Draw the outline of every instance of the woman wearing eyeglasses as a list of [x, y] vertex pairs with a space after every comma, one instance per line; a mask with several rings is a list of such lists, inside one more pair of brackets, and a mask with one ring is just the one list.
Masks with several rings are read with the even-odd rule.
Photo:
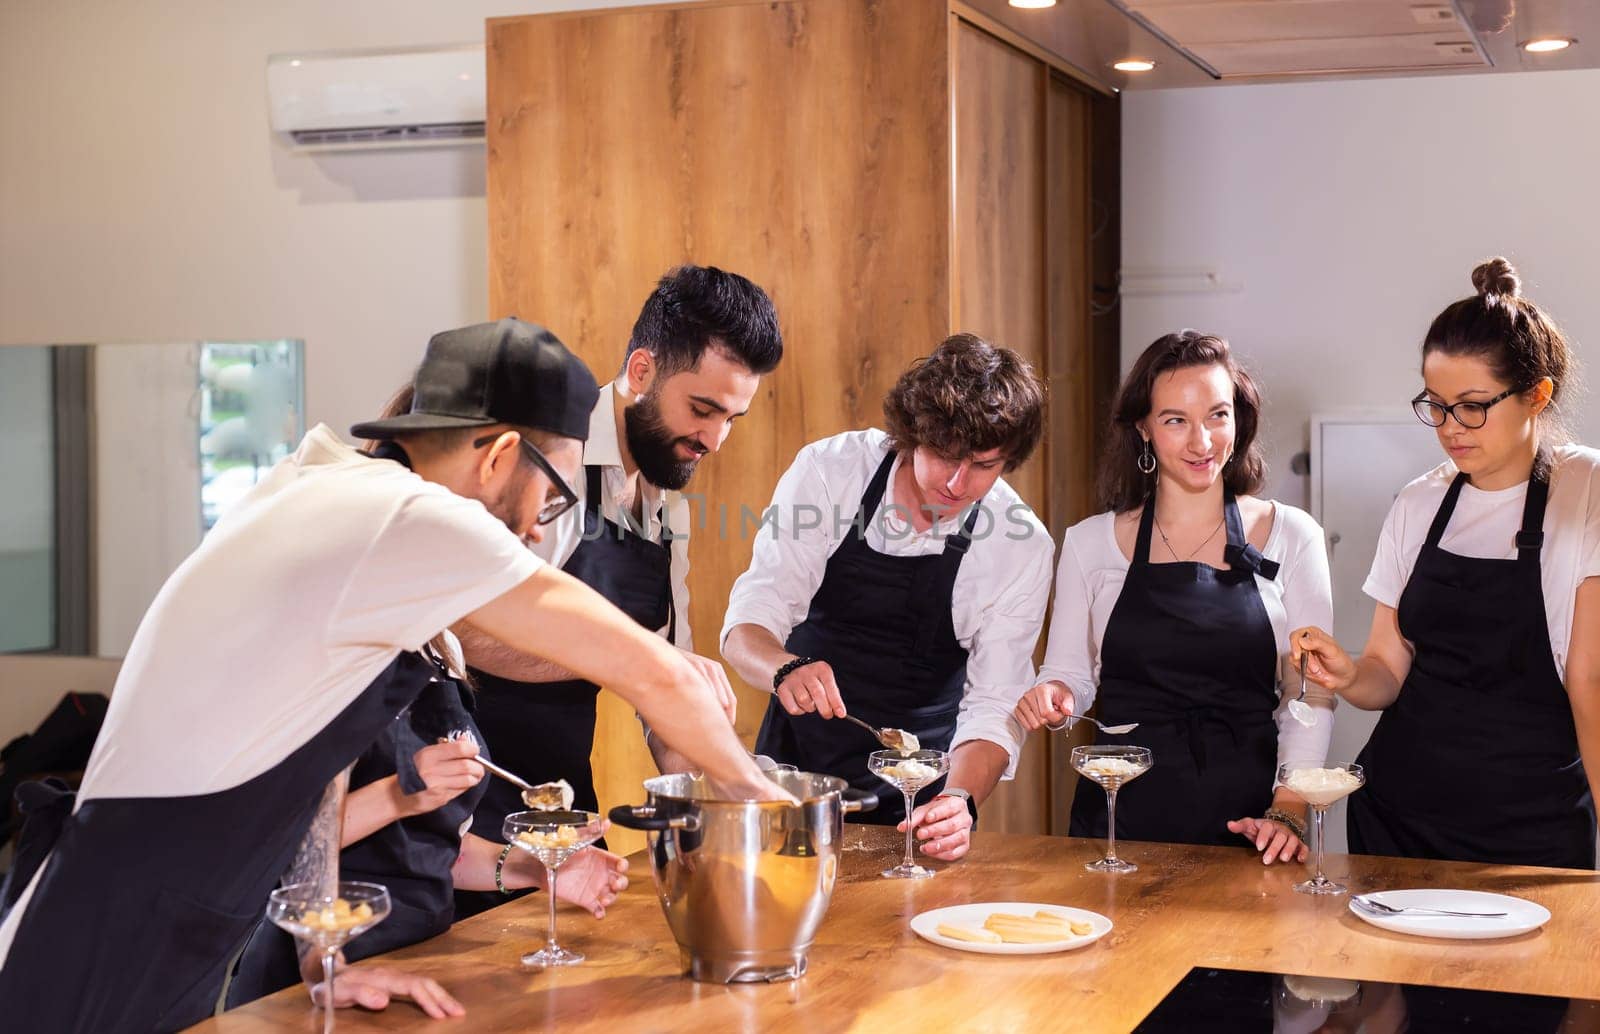
[[1412, 403], [1420, 419], [1434, 427], [1449, 461], [1403, 488], [1388, 514], [1365, 590], [1378, 604], [1364, 654], [1354, 660], [1320, 627], [1296, 630], [1292, 648], [1309, 655], [1308, 676], [1360, 708], [1384, 712], [1360, 758], [1368, 785], [1349, 799], [1349, 843], [1359, 853], [1594, 869], [1595, 793], [1600, 775], [1600, 451], [1561, 442], [1555, 408], [1574, 375], [1572, 350], [1556, 325], [1520, 292], [1520, 281], [1507, 260], [1495, 257], [1472, 271], [1476, 295], [1451, 304], [1434, 320], [1422, 347], [1424, 389]]

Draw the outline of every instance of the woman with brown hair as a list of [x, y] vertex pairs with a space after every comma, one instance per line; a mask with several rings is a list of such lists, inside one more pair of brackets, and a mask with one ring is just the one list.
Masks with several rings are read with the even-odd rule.
[[1432, 323], [1422, 346], [1423, 389], [1411, 402], [1419, 418], [1435, 429], [1448, 461], [1403, 488], [1388, 514], [1365, 590], [1378, 604], [1363, 656], [1353, 660], [1318, 623], [1294, 633], [1294, 650], [1309, 655], [1308, 675], [1359, 708], [1384, 712], [1360, 757], [1368, 784], [1348, 802], [1350, 849], [1359, 853], [1594, 869], [1597, 794], [1600, 782], [1600, 451], [1564, 442], [1555, 408], [1575, 380], [1575, 362], [1566, 338], [1544, 312], [1520, 294], [1520, 280], [1506, 259], [1494, 258], [1473, 269], [1474, 295], [1447, 306]]
[[[1101, 744], [1131, 743], [1151, 748], [1156, 764], [1117, 805], [1118, 836], [1165, 842], [1225, 844], [1242, 834], [1270, 862], [1305, 858], [1305, 803], [1274, 782], [1278, 764], [1322, 765], [1332, 726], [1329, 695], [1308, 696], [1317, 720], [1308, 728], [1288, 717], [1280, 674], [1290, 628], [1332, 618], [1330, 577], [1321, 528], [1307, 513], [1257, 496], [1265, 476], [1257, 441], [1262, 403], [1257, 388], [1221, 338], [1187, 330], [1157, 339], [1135, 362], [1114, 404], [1109, 447], [1102, 459], [1100, 493], [1107, 510], [1068, 529], [1061, 552], [1049, 644], [1039, 681], [1016, 707], [1017, 716], [1030, 730], [1083, 714], [1098, 701], [1100, 720], [1108, 724], [1140, 723], [1131, 735], [1099, 735]], [[1080, 780], [1069, 828], [1074, 836], [1105, 836], [1106, 814], [1099, 797]]]
[[[751, 685], [773, 687], [757, 743], [757, 751], [807, 771], [836, 775], [863, 789], [885, 788], [868, 770], [868, 755], [880, 746], [868, 731], [834, 719], [847, 714], [916, 734], [924, 747], [952, 752], [948, 778], [927, 788], [909, 819], [928, 855], [949, 861], [965, 855], [977, 806], [1015, 766], [1024, 736], [1010, 715], [1013, 703], [1034, 676], [1031, 660], [1048, 597], [1052, 540], [1034, 514], [1000, 476], [1028, 459], [1042, 434], [1044, 388], [1027, 363], [1016, 352], [958, 333], [904, 373], [883, 401], [887, 428], [843, 433], [804, 447], [777, 486], [748, 569], [733, 587], [722, 633], [722, 655]], [[865, 821], [905, 825], [904, 804], [886, 793]]]

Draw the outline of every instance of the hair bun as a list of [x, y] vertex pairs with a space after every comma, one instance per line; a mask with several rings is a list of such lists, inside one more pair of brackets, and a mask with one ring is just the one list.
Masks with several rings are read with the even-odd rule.
[[1472, 282], [1479, 295], [1489, 299], [1500, 298], [1514, 298], [1520, 295], [1521, 281], [1514, 268], [1508, 260], [1503, 257], [1494, 257], [1476, 266], [1471, 275]]

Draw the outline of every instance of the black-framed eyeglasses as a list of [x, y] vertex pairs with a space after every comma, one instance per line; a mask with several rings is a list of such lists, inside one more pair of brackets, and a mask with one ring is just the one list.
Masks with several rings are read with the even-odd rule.
[[1521, 388], [1511, 388], [1484, 402], [1463, 401], [1448, 405], [1428, 399], [1425, 391], [1413, 399], [1411, 403], [1414, 412], [1423, 423], [1433, 427], [1442, 427], [1448, 417], [1453, 416], [1461, 427], [1477, 430], [1485, 425], [1489, 409], [1501, 401], [1519, 392]]
[[[530, 461], [543, 471], [559, 495], [556, 499], [547, 499], [537, 515], [536, 521], [540, 526], [553, 522], [578, 503], [577, 494], [539, 449], [525, 439], [519, 437], [519, 444]], [[473, 448], [480, 448], [498, 439], [497, 434], [478, 438], [472, 442]]]

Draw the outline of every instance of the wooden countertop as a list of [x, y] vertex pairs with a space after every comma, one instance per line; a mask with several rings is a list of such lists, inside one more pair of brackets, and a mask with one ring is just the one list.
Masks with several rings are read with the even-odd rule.
[[[775, 1029], [779, 1023], [814, 1034], [881, 1029], [1024, 1030], [1051, 1016], [1074, 1031], [1128, 1032], [1194, 965], [1600, 998], [1600, 876], [1591, 872], [1330, 855], [1327, 871], [1359, 891], [1434, 886], [1502, 891], [1543, 903], [1554, 915], [1545, 929], [1509, 940], [1466, 942], [1411, 938], [1382, 931], [1347, 914], [1347, 898], [1298, 895], [1290, 887], [1306, 875], [1302, 866], [1263, 866], [1249, 850], [1124, 843], [1118, 849], [1141, 870], [1117, 877], [1084, 871], [1103, 843], [1056, 837], [978, 834], [971, 856], [924, 881], [887, 881], [876, 875], [898, 855], [900, 837], [890, 829], [850, 826], [838, 887], [802, 979], [786, 984], [723, 987], [680, 978], [678, 954], [642, 859], [634, 859], [633, 884], [602, 921], [564, 907], [559, 940], [589, 955], [580, 966], [553, 972], [522, 972], [516, 959], [543, 943], [544, 899], [536, 894], [463, 922], [443, 936], [386, 957], [436, 977], [465, 1004], [469, 1014], [459, 1021], [431, 1021], [407, 1004], [392, 1005], [385, 1013], [340, 1012], [340, 1032], [408, 1030], [493, 1032], [518, 1030], [715, 1032]], [[1085, 949], [1048, 955], [997, 957], [953, 951], [924, 942], [909, 930], [909, 917], [931, 907], [990, 900], [1034, 901], [1092, 909], [1115, 921], [1111, 934]], [[208, 1021], [193, 1030], [225, 1034], [312, 1028], [305, 990], [297, 987]]]

